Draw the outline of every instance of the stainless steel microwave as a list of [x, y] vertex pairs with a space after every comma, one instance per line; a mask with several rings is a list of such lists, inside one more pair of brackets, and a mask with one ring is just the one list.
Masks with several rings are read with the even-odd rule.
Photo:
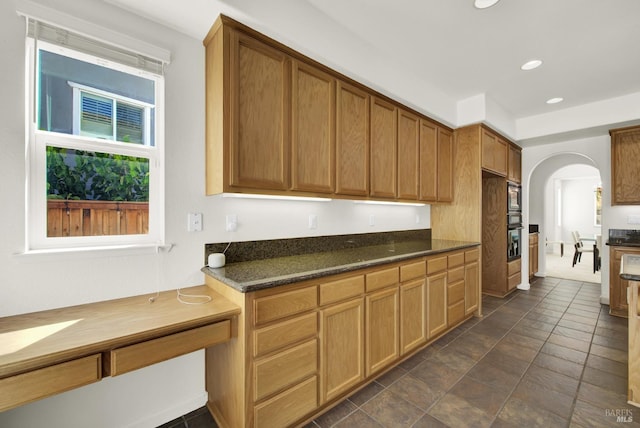
[[507, 183], [507, 208], [510, 213], [515, 211], [519, 212], [522, 210], [521, 201], [521, 186], [511, 183]]

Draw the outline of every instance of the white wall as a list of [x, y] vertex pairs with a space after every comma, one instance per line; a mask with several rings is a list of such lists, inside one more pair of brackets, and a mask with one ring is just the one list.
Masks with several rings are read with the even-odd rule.
[[[203, 283], [204, 243], [334, 234], [426, 228], [430, 227], [430, 207], [397, 207], [354, 204], [348, 201], [316, 202], [254, 201], [204, 196], [204, 50], [201, 42], [123, 11], [98, 0], [49, 0], [41, 4], [172, 51], [172, 61], [166, 70], [166, 239], [175, 246], [169, 253], [156, 254], [152, 251], [30, 256], [21, 255], [25, 248], [24, 81], [24, 20], [15, 13], [17, 1], [0, 1], [0, 53], [4, 61], [0, 78], [0, 142], [2, 149], [0, 160], [0, 196], [4, 202], [0, 215], [0, 223], [5, 225], [0, 243], [0, 317], [52, 308], [148, 293]], [[204, 352], [197, 352], [116, 378], [107, 378], [98, 383], [1, 413], [0, 427], [154, 427], [201, 406], [206, 402], [204, 386]], [[204, 230], [198, 234], [186, 231], [187, 212], [203, 212]], [[232, 233], [224, 231], [225, 214], [237, 214], [239, 222], [238, 232]], [[318, 214], [318, 229], [311, 231], [307, 228], [308, 214]], [[369, 214], [375, 216], [375, 226], [368, 226]]]

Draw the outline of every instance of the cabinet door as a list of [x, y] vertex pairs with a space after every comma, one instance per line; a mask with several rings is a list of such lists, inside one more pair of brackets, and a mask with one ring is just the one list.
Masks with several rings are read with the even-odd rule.
[[397, 153], [397, 109], [395, 105], [372, 96], [371, 102], [370, 125], [370, 157], [371, 161], [370, 170], [370, 196], [388, 198], [395, 198], [396, 194], [397, 163], [396, 159]]
[[521, 183], [521, 151], [517, 148], [509, 145], [508, 175], [508, 180], [517, 183]]
[[365, 326], [366, 336], [366, 375], [368, 376], [389, 365], [399, 357], [399, 342], [398, 338], [399, 330], [399, 292], [397, 286], [392, 288], [383, 290], [367, 295], [365, 299], [366, 303], [366, 321]]
[[619, 274], [621, 266], [622, 255], [627, 254], [640, 255], [640, 251], [636, 248], [626, 247], [611, 247], [610, 254], [610, 264], [609, 289], [610, 301], [610, 314], [627, 318], [628, 316], [627, 289], [629, 285], [629, 281], [621, 278]]
[[418, 117], [402, 109], [398, 109], [398, 139], [397, 143], [398, 149], [398, 173], [397, 194], [398, 198], [402, 199], [417, 200], [419, 189], [419, 164], [420, 121]]
[[439, 128], [438, 131], [437, 154], [438, 163], [437, 164], [437, 201], [444, 202], [451, 202], [453, 199], [453, 137], [452, 133], [445, 129]]
[[427, 277], [427, 318], [428, 338], [431, 338], [446, 329], [447, 325], [447, 273], [443, 272], [439, 274], [433, 275]]
[[612, 185], [612, 205], [640, 204], [640, 186], [637, 185], [637, 177], [640, 176], [640, 127], [638, 127], [611, 131], [611, 138]]
[[400, 285], [400, 350], [402, 355], [425, 343], [427, 339], [426, 306], [426, 280], [423, 278]]
[[284, 190], [288, 187], [289, 161], [289, 131], [287, 126], [289, 122], [290, 82], [290, 69], [288, 57], [283, 53], [239, 32], [232, 32], [230, 100], [232, 113], [230, 146], [230, 186], [264, 189]]
[[320, 311], [320, 329], [321, 401], [324, 403], [338, 396], [365, 378], [364, 365], [364, 301], [362, 297], [354, 300], [328, 307]]
[[477, 262], [472, 262], [465, 265], [465, 315], [468, 315], [476, 311], [478, 307], [480, 288], [480, 274], [479, 263]]
[[364, 91], [346, 83], [338, 81], [337, 88], [336, 157], [336, 193], [345, 195], [368, 196], [369, 185], [369, 95]]
[[320, 193], [333, 193], [335, 184], [335, 80], [332, 76], [304, 63], [293, 61], [292, 72], [292, 121], [291, 125], [292, 133], [291, 147], [292, 151], [291, 176], [293, 190]]
[[507, 176], [508, 143], [487, 130], [483, 128], [482, 133], [482, 168], [489, 170], [501, 176]]
[[437, 126], [430, 122], [421, 119], [420, 124], [420, 200], [427, 201], [436, 201], [437, 197], [437, 185], [438, 181], [437, 164]]

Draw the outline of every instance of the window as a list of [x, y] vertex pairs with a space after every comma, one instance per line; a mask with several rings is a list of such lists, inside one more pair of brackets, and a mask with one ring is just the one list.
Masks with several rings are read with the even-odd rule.
[[140, 61], [139, 55], [129, 54], [137, 58], [141, 67], [112, 60], [113, 54], [124, 55], [121, 50], [64, 31], [61, 44], [60, 30], [29, 19], [28, 56], [29, 117], [28, 156], [27, 240], [29, 250], [144, 244], [162, 245], [164, 237], [163, 206], [163, 78], [161, 73], [149, 71], [148, 59]]

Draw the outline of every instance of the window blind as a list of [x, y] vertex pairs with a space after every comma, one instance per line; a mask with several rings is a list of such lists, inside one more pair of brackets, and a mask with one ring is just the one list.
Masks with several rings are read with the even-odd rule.
[[40, 40], [57, 45], [65, 47], [102, 58], [106, 60], [136, 68], [159, 75], [163, 75], [163, 61], [130, 51], [126, 49], [100, 41], [84, 35], [29, 17], [27, 17], [27, 27], [28, 36], [34, 38], [36, 42]]

